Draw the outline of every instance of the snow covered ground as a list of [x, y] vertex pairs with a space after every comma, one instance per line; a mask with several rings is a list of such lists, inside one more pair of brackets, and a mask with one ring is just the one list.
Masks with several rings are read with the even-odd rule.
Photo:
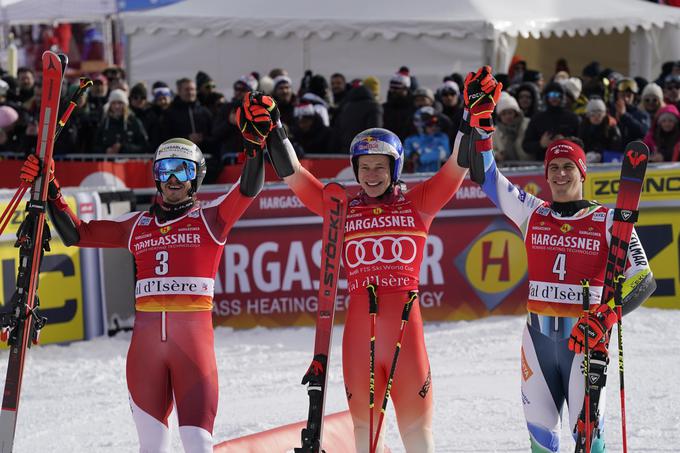
[[[524, 319], [519, 317], [494, 317], [483, 320], [426, 325], [426, 339], [431, 362], [436, 403], [434, 425], [436, 452], [527, 452], [529, 444], [523, 417], [519, 388], [519, 346]], [[125, 357], [130, 337], [130, 333], [64, 346], [49, 345], [29, 351], [19, 415], [15, 453], [48, 452], [133, 452], [137, 450], [135, 429], [129, 412], [125, 379]], [[240, 331], [220, 327], [216, 331], [216, 347], [220, 381], [220, 399], [214, 439], [221, 441], [301, 420], [307, 416], [307, 398], [305, 388], [298, 384], [310, 360], [314, 335], [312, 328], [258, 329]], [[628, 444], [629, 452], [676, 452], [680, 450], [680, 312], [641, 308], [624, 319]], [[610, 366], [607, 406], [607, 434], [608, 452], [621, 452], [618, 372], [616, 366]], [[340, 365], [342, 328], [336, 326], [327, 413], [346, 410]], [[394, 452], [403, 452], [393, 415], [387, 423], [387, 441]], [[568, 427], [564, 425], [561, 452], [573, 451]], [[8, 352], [0, 352], [0, 372], [4, 379]], [[173, 431], [173, 451], [182, 451], [176, 427]]]

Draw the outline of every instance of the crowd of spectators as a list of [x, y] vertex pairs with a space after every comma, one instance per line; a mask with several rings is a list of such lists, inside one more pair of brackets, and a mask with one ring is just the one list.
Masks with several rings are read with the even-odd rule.
[[[149, 87], [139, 82], [129, 88], [123, 68], [111, 67], [93, 77], [93, 87], [81, 98], [79, 107], [56, 145], [55, 154], [78, 153], [108, 155], [150, 153], [165, 139], [180, 136], [190, 139], [211, 155], [215, 171], [234, 162], [242, 148], [241, 137], [235, 121], [236, 108], [247, 93], [256, 90], [272, 95], [279, 107], [281, 119], [298, 154], [346, 154], [354, 134], [371, 127], [384, 127], [398, 135], [405, 145], [406, 171], [434, 171], [447, 159], [463, 113], [461, 90], [463, 74], [446, 75], [438, 87], [423, 87], [407, 67], [400, 68], [390, 79], [384, 92], [377, 77], [349, 80], [339, 72], [328, 78], [308, 71], [297, 86], [284, 69], [274, 69], [265, 75], [250, 73], [233, 82], [233, 96], [229, 100], [218, 88], [208, 73], [199, 70], [193, 78], [181, 78], [171, 85], [159, 80]], [[521, 57], [515, 57], [507, 71], [495, 74], [505, 87], [496, 110], [497, 133], [494, 142], [497, 161], [502, 162], [542, 161], [548, 144], [562, 137], [578, 137], [583, 141], [589, 162], [619, 160], [625, 144], [633, 140], [643, 140], [650, 148], [652, 161], [680, 161], [680, 61], [665, 63], [659, 76], [653, 81], [628, 77], [592, 61], [578, 73], [572, 72], [564, 59], [557, 60], [554, 74], [546, 75], [531, 69]], [[26, 154], [34, 149], [39, 111], [40, 85], [32, 68], [19, 68], [16, 79], [5, 74], [0, 81], [0, 150]], [[76, 86], [64, 87], [64, 108]]]

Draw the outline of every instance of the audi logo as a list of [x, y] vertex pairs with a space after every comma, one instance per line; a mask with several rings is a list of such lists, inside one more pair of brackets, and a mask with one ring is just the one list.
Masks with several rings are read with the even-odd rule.
[[352, 240], [347, 242], [345, 248], [345, 264], [351, 268], [354, 268], [360, 265], [371, 265], [379, 262], [388, 264], [398, 262], [405, 264], [413, 262], [417, 255], [417, 247], [415, 242], [411, 237], [404, 236], [400, 237], [365, 238], [358, 240]]

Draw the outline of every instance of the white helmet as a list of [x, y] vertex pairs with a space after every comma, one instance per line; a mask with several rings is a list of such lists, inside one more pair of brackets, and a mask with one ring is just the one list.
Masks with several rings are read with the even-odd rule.
[[[207, 168], [205, 159], [199, 147], [194, 143], [189, 140], [182, 138], [172, 138], [160, 144], [155, 153], [154, 160], [153, 172], [157, 187], [160, 189], [160, 182], [165, 182], [172, 175], [176, 176], [180, 181], [184, 182], [188, 180], [192, 182], [192, 190], [194, 193], [198, 191], [205, 176]], [[177, 167], [169, 169], [167, 166], [173, 159], [191, 162], [195, 165], [188, 167], [184, 166], [185, 171], [179, 172]]]

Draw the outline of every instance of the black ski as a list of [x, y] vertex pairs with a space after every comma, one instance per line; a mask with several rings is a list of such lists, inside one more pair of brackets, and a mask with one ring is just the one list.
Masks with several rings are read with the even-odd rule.
[[314, 358], [301, 383], [307, 385], [309, 400], [309, 407], [307, 424], [301, 433], [302, 447], [294, 449], [295, 453], [322, 453], [323, 422], [330, 353], [337, 287], [343, 247], [346, 215], [347, 197], [344, 187], [336, 183], [330, 183], [325, 186], [323, 193], [323, 224], [321, 274], [319, 290], [314, 353]]
[[47, 51], [42, 55], [43, 76], [41, 105], [36, 153], [43, 164], [41, 174], [34, 182], [26, 208], [27, 214], [18, 231], [15, 246], [19, 248], [19, 261], [16, 290], [6, 308], [10, 309], [2, 314], [1, 324], [9, 346], [9, 357], [0, 418], [0, 453], [10, 453], [13, 448], [23, 373], [27, 349], [31, 343], [37, 343], [39, 332], [47, 320], [40, 316], [37, 309], [39, 302], [37, 296], [38, 277], [40, 265], [44, 251], [49, 251], [50, 232], [45, 221], [46, 202], [55, 133], [58, 116], [61, 87], [66, 60], [51, 51]]
[[[638, 209], [649, 156], [649, 149], [642, 141], [633, 141], [626, 146], [623, 157], [620, 180], [611, 235], [611, 240], [605, 273], [604, 286], [601, 302], [606, 303], [614, 298], [615, 290], [615, 279], [623, 273], [626, 263], [629, 244], [634, 224], [638, 218]], [[592, 430], [591, 437], [593, 441], [599, 437], [599, 399], [602, 389], [606, 383], [606, 371], [609, 360], [606, 348], [595, 348], [590, 352], [589, 369], [590, 414]], [[578, 429], [578, 423], [574, 430], [578, 432], [575, 453], [586, 453], [586, 433]], [[585, 426], [585, 405], [579, 415], [580, 426]]]

